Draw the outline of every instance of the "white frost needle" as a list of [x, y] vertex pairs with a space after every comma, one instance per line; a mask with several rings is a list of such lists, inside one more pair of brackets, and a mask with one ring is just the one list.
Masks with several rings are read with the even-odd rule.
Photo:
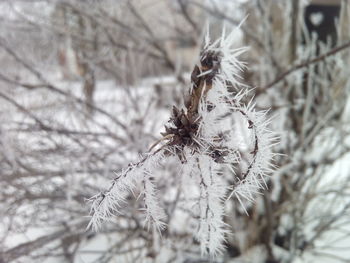
[[[267, 188], [266, 177], [273, 170], [272, 160], [275, 155], [271, 149], [276, 141], [276, 136], [268, 127], [271, 120], [267, 118], [268, 111], [256, 111], [253, 98], [245, 105], [243, 100], [251, 90], [241, 83], [241, 72], [247, 66], [237, 58], [248, 48], [233, 49], [233, 44], [239, 33], [238, 28], [227, 35], [224, 29], [221, 37], [211, 44], [208, 33], [205, 39], [205, 45], [200, 54], [200, 58], [191, 75], [191, 84], [188, 101], [185, 109], [180, 110], [174, 107], [171, 117], [162, 138], [152, 145], [149, 153], [117, 174], [109, 189], [91, 198], [91, 220], [88, 226], [97, 229], [104, 220], [108, 220], [120, 212], [121, 204], [127, 200], [128, 195], [141, 185], [141, 195], [144, 204], [145, 222], [148, 228], [152, 225], [161, 233], [166, 226], [166, 212], [162, 205], [161, 195], [157, 190], [156, 185], [161, 163], [176, 159], [180, 160], [183, 179], [187, 178], [194, 185], [185, 185], [191, 189], [198, 189], [184, 192], [192, 195], [186, 198], [188, 207], [183, 209], [192, 212], [189, 214], [198, 220], [198, 228], [194, 235], [200, 243], [202, 254], [209, 254], [214, 256], [224, 251], [224, 242], [228, 232], [227, 227], [223, 220], [225, 212], [225, 201], [235, 196], [247, 215], [248, 214], [243, 201], [253, 202], [256, 194], [263, 188]], [[227, 177], [233, 184], [227, 185]], [[239, 138], [247, 138], [248, 142]], [[168, 158], [172, 156], [177, 158]]]

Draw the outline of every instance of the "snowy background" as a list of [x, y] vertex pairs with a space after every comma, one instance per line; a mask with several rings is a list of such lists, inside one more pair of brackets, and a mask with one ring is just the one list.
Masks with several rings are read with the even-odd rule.
[[[350, 262], [350, 136], [349, 64], [350, 32], [350, 4], [346, 1], [267, 0], [233, 1], [167, 0], [35, 1], [5, 0], [0, 3], [0, 238], [0, 262], [56, 262], [79, 263], [102, 262], [250, 262], [255, 263]], [[257, 110], [268, 110], [272, 121], [269, 128], [280, 135], [279, 144], [272, 149], [277, 154], [272, 163], [277, 166], [267, 180], [268, 188], [254, 194], [254, 202], [244, 202], [244, 209], [237, 198], [226, 200], [224, 221], [227, 225], [228, 232], [223, 252], [215, 257], [201, 255], [200, 244], [193, 235], [198, 227], [196, 211], [188, 209], [187, 202], [197, 202], [185, 198], [181, 193], [196, 194], [191, 182], [183, 180], [181, 164], [176, 158], [161, 163], [155, 174], [159, 200], [167, 215], [167, 228], [160, 233], [144, 224], [143, 201], [138, 188], [127, 197], [118, 214], [96, 232], [88, 229], [90, 206], [87, 199], [108, 187], [117, 172], [139, 159], [161, 136], [172, 112], [172, 106], [184, 108], [184, 96], [189, 90], [192, 70], [198, 58], [209, 23], [211, 39], [217, 39], [224, 25], [229, 33], [249, 14], [233, 42], [234, 47], [250, 47], [240, 58], [248, 66], [241, 75], [240, 81], [253, 89], [245, 99], [247, 104], [254, 95]], [[227, 173], [225, 179], [229, 183], [234, 180]]]

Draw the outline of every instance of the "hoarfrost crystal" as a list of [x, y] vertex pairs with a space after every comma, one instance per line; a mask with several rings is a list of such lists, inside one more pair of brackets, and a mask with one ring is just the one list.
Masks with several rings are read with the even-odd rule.
[[157, 192], [152, 172], [159, 168], [160, 162], [166, 162], [170, 156], [176, 156], [182, 165], [182, 177], [190, 177], [198, 191], [198, 195], [192, 205], [197, 208], [192, 211], [198, 211], [198, 225], [194, 235], [200, 243], [202, 254], [217, 255], [224, 250], [225, 235], [229, 232], [223, 220], [225, 212], [225, 201], [235, 195], [244, 208], [244, 200], [253, 201], [256, 193], [262, 188], [266, 187], [265, 179], [274, 167], [271, 163], [274, 156], [271, 149], [276, 140], [276, 136], [268, 129], [269, 121], [266, 116], [268, 111], [255, 112], [255, 105], [252, 100], [245, 104], [245, 100], [249, 91], [247, 87], [240, 83], [240, 74], [246, 66], [238, 60], [238, 56], [245, 52], [246, 48], [233, 49], [232, 45], [237, 35], [237, 28], [226, 37], [224, 29], [222, 37], [211, 44], [207, 35], [200, 58], [191, 75], [191, 85], [185, 109], [180, 110], [174, 107], [172, 115], [161, 140], [151, 147], [150, 152], [137, 163], [129, 165], [127, 169], [119, 173], [108, 190], [91, 198], [92, 205], [90, 226], [96, 230], [103, 220], [109, 219], [115, 214], [119, 212], [121, 202], [125, 202], [126, 196], [140, 184], [145, 208], [146, 222], [149, 227], [152, 223], [160, 232], [165, 228], [166, 214], [157, 197]]

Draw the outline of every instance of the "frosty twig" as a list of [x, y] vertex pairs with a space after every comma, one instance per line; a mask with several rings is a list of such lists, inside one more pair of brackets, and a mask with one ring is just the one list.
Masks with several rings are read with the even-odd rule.
[[[135, 164], [130, 165], [115, 178], [109, 190], [92, 198], [92, 218], [90, 225], [95, 228], [99, 226], [102, 220], [108, 219], [115, 213], [119, 212], [120, 202], [124, 201], [126, 193], [133, 190], [138, 182], [142, 183], [145, 210], [146, 214], [146, 222], [151, 223], [160, 231], [165, 227], [165, 213], [156, 196], [153, 174], [160, 161], [166, 161], [169, 156], [176, 156], [183, 167], [182, 176], [192, 178], [198, 191], [197, 201], [191, 205], [198, 208], [198, 228], [195, 235], [201, 245], [202, 254], [216, 255], [222, 251], [227, 230], [223, 221], [224, 211], [224, 200], [229, 196], [235, 195], [244, 207], [242, 198], [252, 201], [254, 193], [266, 185], [265, 176], [271, 169], [271, 162], [273, 155], [270, 149], [273, 145], [274, 135], [267, 127], [269, 122], [266, 118], [266, 111], [258, 112], [254, 111], [255, 105], [251, 100], [246, 106], [242, 101], [249, 91], [239, 80], [244, 64], [239, 61], [238, 57], [247, 48], [232, 49], [232, 44], [236, 34], [235, 30], [226, 37], [224, 30], [221, 38], [211, 44], [207, 35], [200, 58], [191, 75], [191, 86], [185, 109], [173, 108], [172, 115], [163, 133], [163, 137], [152, 145], [149, 154]], [[233, 177], [234, 184], [230, 186], [225, 183], [225, 176]], [[248, 140], [238, 140], [242, 128]]]

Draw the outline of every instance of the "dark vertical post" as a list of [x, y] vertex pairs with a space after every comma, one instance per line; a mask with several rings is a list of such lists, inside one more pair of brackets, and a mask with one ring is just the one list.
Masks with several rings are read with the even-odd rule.
[[340, 0], [316, 0], [311, 2], [311, 4], [306, 7], [304, 14], [304, 18], [307, 30], [310, 35], [315, 33], [317, 35], [318, 41], [325, 43], [330, 42], [332, 47], [337, 44], [337, 34], [335, 22], [339, 19], [340, 9]]

